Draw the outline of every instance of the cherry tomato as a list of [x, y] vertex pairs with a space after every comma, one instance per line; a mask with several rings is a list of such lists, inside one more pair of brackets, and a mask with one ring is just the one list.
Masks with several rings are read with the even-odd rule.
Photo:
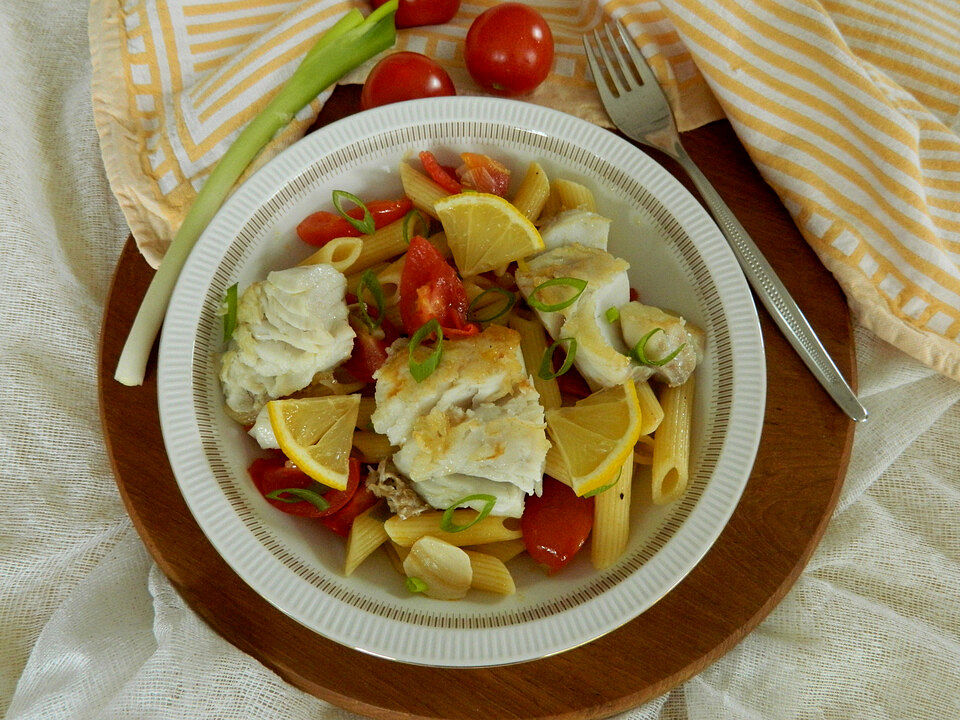
[[399, 290], [399, 308], [406, 332], [411, 336], [424, 324], [433, 318], [437, 319], [446, 336], [470, 336], [479, 332], [478, 326], [467, 322], [466, 315], [468, 304], [466, 292], [462, 282], [455, 271], [429, 242], [421, 237], [417, 236], [412, 239], [407, 251], [407, 257], [401, 276]]
[[[399, 5], [395, 17], [395, 27], [402, 28], [440, 24], [444, 24], [453, 18], [460, 6], [460, 0], [399, 0]], [[378, 8], [388, 0], [372, 0], [373, 7]]]
[[[338, 213], [319, 211], [306, 217], [297, 227], [297, 233], [301, 240], [309, 244], [321, 247], [334, 238], [343, 237], [358, 237], [362, 233]], [[397, 200], [385, 201], [375, 201], [365, 204], [373, 217], [375, 228], [380, 228], [404, 217], [412, 208], [412, 203], [408, 198], [404, 197]], [[360, 221], [364, 216], [362, 208], [356, 207], [347, 211], [347, 216]]]
[[[286, 466], [284, 457], [274, 456], [272, 457], [255, 459], [248, 469], [250, 476], [258, 490], [263, 495], [287, 488], [307, 488], [314, 485], [315, 481], [300, 470]], [[351, 457], [347, 488], [343, 491], [330, 489], [323, 494], [324, 500], [328, 503], [328, 507], [322, 511], [308, 501], [289, 503], [278, 500], [266, 498], [271, 505], [289, 514], [312, 518], [323, 518], [337, 512], [347, 504], [356, 492], [359, 485], [360, 464], [358, 460]]]
[[[387, 349], [398, 336], [398, 332], [389, 321], [385, 320], [380, 325], [383, 332], [383, 337], [379, 337], [362, 322], [350, 322], [356, 334], [352, 354], [342, 366], [348, 371], [359, 381], [365, 383], [373, 383], [373, 375], [387, 360]], [[375, 308], [370, 308], [371, 315], [375, 315]]]
[[[321, 518], [320, 522], [340, 536], [347, 537], [354, 520], [357, 516], [377, 503], [378, 499], [363, 482], [347, 503], [336, 513]], [[351, 463], [355, 459], [351, 458]]]
[[476, 82], [489, 91], [503, 95], [521, 95], [533, 91], [549, 74], [554, 59], [554, 42], [549, 26], [537, 11], [520, 3], [508, 2], [499, 4], [485, 11], [473, 21], [466, 37], [465, 58], [467, 69]]
[[440, 165], [433, 154], [427, 151], [423, 151], [419, 155], [424, 170], [431, 179], [446, 191], [452, 194], [460, 193], [462, 189], [460, 182], [456, 178], [456, 171], [452, 172], [446, 167]]
[[464, 164], [456, 171], [464, 188], [505, 197], [509, 189], [510, 175], [509, 169], [501, 163], [486, 155], [474, 153], [464, 153], [460, 156]]
[[456, 95], [456, 91], [452, 81], [446, 72], [439, 64], [422, 54], [413, 52], [401, 52], [386, 56], [376, 64], [367, 77], [361, 92], [361, 108], [365, 110], [375, 107], [392, 103], [421, 98]]
[[545, 477], [543, 481], [543, 492], [540, 497], [528, 496], [520, 523], [527, 552], [534, 560], [547, 566], [550, 574], [554, 574], [568, 563], [582, 547], [592, 528], [594, 513], [594, 498], [577, 498], [572, 489], [553, 478]]
[[[582, 376], [575, 368], [571, 367], [566, 373], [557, 377], [556, 379], [561, 393], [579, 399], [585, 398], [592, 393], [591, 389]], [[554, 359], [555, 370], [560, 368], [556, 355]]]

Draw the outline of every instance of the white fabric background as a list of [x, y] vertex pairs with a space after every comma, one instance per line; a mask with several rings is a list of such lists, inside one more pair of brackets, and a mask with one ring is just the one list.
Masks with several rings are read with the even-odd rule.
[[[95, 383], [96, 346], [110, 274], [127, 232], [103, 175], [91, 116], [84, 0], [5, 1], [0, 6], [0, 411], [0, 712], [11, 720], [63, 718], [334, 718], [351, 716], [291, 687], [209, 630], [185, 605], [149, 559], [118, 498], [101, 437]], [[625, 715], [631, 718], [687, 719], [778, 718], [956, 718], [960, 709], [960, 385], [936, 375], [861, 330], [858, 334], [861, 394], [874, 417], [857, 434], [851, 467], [837, 511], [813, 560], [783, 604], [733, 652], [669, 695]]]

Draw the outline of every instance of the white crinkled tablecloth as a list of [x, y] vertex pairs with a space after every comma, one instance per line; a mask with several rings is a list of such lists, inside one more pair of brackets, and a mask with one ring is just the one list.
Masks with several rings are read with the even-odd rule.
[[[90, 71], [84, 3], [44, 1], [0, 3], [0, 419], [0, 714], [11, 720], [65, 718], [331, 718], [351, 715], [295, 689], [208, 629], [184, 603], [149, 558], [118, 497], [101, 435], [96, 392], [96, 351], [107, 282], [128, 232], [103, 175], [90, 108]], [[625, 714], [631, 718], [756, 718], [919, 719], [960, 717], [960, 384], [939, 376], [860, 329], [857, 334], [861, 394], [873, 418], [857, 432], [847, 482], [823, 542], [791, 592], [769, 618], [726, 657], [665, 697]]]

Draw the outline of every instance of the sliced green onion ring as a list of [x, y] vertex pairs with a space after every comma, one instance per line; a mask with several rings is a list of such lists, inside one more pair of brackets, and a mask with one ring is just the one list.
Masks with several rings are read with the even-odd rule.
[[612, 482], [606, 485], [596, 488], [593, 490], [588, 492], [581, 496], [585, 498], [595, 496], [600, 494], [612, 488], [619, 482], [622, 475], [622, 467], [618, 474], [616, 479]]
[[[318, 493], [312, 490], [301, 488], [285, 488], [276, 490], [266, 494], [266, 498], [286, 503], [294, 503], [302, 501], [308, 502], [322, 512], [329, 508], [329, 503]], [[294, 497], [283, 497], [284, 494]]]
[[615, 322], [619, 319], [620, 315], [618, 308], [614, 306], [612, 306], [606, 310], [605, 315], [607, 322], [611, 324]]
[[[463, 497], [456, 501], [449, 507], [445, 510], [441, 518], [440, 525], [441, 530], [451, 533], [455, 533], [468, 529], [488, 516], [493, 509], [496, 503], [495, 496], [488, 494], [474, 494]], [[458, 507], [471, 500], [482, 500], [485, 504], [482, 509], [472, 521], [462, 525], [456, 525], [453, 521], [453, 514]]]
[[[484, 290], [473, 299], [468, 306], [467, 315], [468, 320], [475, 322], [487, 323], [497, 319], [509, 312], [515, 306], [517, 299], [516, 294], [498, 286], [494, 285]], [[483, 297], [490, 293], [496, 293], [502, 295], [505, 299], [504, 305], [493, 314], [488, 317], [481, 317], [474, 312], [475, 305], [479, 303]]]
[[[580, 296], [588, 284], [586, 280], [570, 277], [560, 277], [543, 282], [532, 291], [527, 299], [527, 303], [533, 308], [542, 312], [555, 312], [566, 308], [573, 304]], [[565, 300], [554, 304], [545, 304], [536, 297], [544, 289], [552, 286], [567, 286], [572, 288], [576, 291], [572, 296]]]
[[[543, 380], [550, 380], [565, 374], [572, 366], [577, 353], [578, 344], [575, 338], [569, 337], [567, 338], [561, 338], [548, 347], [544, 352], [538, 373], [538, 376]], [[555, 352], [558, 347], [565, 344], [566, 356], [564, 361], [559, 369], [553, 373], [553, 357]]]
[[[418, 329], [411, 338], [408, 348], [409, 359], [408, 364], [411, 374], [418, 383], [423, 381], [435, 371], [439, 364], [442, 354], [444, 335], [437, 319], [433, 318]], [[420, 346], [424, 339], [433, 333], [437, 335], [434, 351], [422, 361], [417, 361], [414, 354], [416, 349]]]
[[403, 240], [406, 245], [410, 244], [412, 238], [411, 229], [412, 224], [416, 219], [425, 230], [430, 226], [418, 209], [412, 209], [404, 216], [401, 227]]
[[663, 366], [675, 358], [684, 348], [687, 343], [683, 343], [667, 356], [659, 360], [651, 360], [646, 357], [645, 352], [645, 347], [650, 338], [658, 332], [663, 332], [662, 328], [656, 327], [641, 337], [631, 352], [632, 355], [637, 362], [646, 366], [657, 367]]
[[[367, 235], [374, 233], [376, 228], [373, 217], [366, 205], [355, 195], [341, 190], [334, 190], [332, 194], [332, 200], [337, 212], [362, 234]], [[349, 216], [342, 206], [344, 200], [347, 200], [363, 210], [363, 220], [358, 220]]]
[[[356, 293], [360, 309], [362, 321], [372, 330], [382, 325], [385, 309], [385, 300], [382, 288], [378, 279], [372, 269], [367, 269], [362, 274], [358, 283]], [[368, 290], [373, 297], [377, 310], [376, 318], [371, 317], [368, 311], [368, 305], [364, 297], [364, 290]]]
[[414, 593], [419, 593], [424, 592], [427, 588], [427, 584], [419, 578], [410, 576], [406, 578], [405, 585], [409, 592]]
[[227, 289], [224, 300], [226, 311], [223, 320], [223, 340], [225, 343], [230, 340], [236, 327], [238, 299], [238, 284], [235, 283]]

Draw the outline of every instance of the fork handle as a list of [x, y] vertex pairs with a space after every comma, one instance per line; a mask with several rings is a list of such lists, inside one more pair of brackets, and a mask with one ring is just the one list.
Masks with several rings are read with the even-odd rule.
[[690, 177], [710, 210], [733, 251], [748, 281], [782, 332], [813, 374], [841, 409], [856, 422], [867, 420], [868, 413], [841, 374], [797, 304], [761, 252], [709, 181], [680, 146], [677, 159]]

